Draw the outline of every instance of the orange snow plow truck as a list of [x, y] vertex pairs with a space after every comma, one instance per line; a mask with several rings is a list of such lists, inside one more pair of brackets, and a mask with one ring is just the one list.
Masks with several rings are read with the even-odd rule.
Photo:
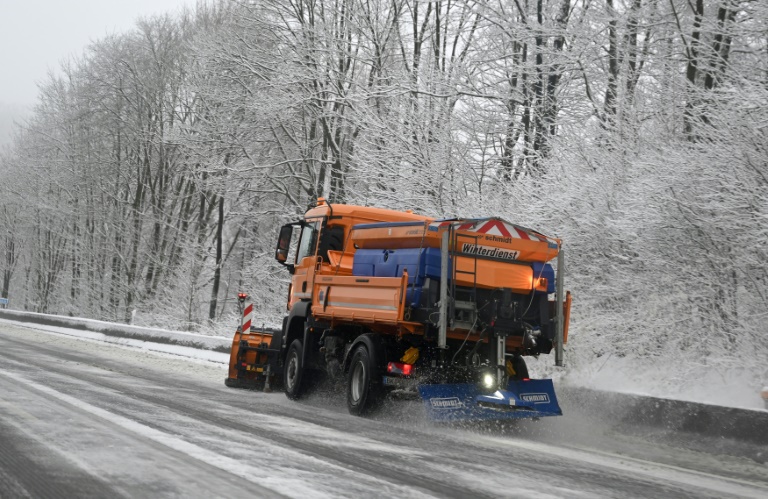
[[[530, 379], [523, 356], [555, 353], [555, 365], [562, 365], [572, 296], [563, 291], [563, 253], [560, 240], [497, 218], [439, 220], [407, 212], [327, 203], [321, 197], [300, 221], [281, 227], [275, 257], [291, 274], [286, 315], [281, 330], [255, 330], [246, 319], [233, 336], [227, 386], [266, 388], [281, 386], [290, 399], [300, 399], [312, 382], [322, 377], [343, 379], [349, 412], [360, 416], [374, 409], [384, 397], [422, 398], [429, 418], [440, 421], [522, 418], [561, 415], [551, 379]], [[294, 234], [298, 232], [298, 244], [290, 245]]]

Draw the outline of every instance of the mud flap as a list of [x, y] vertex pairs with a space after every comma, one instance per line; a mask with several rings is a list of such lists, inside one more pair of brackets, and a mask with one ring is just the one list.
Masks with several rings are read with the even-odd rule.
[[533, 418], [562, 415], [554, 390], [553, 384], [550, 379], [536, 380], [510, 381], [505, 390], [498, 390], [493, 393], [484, 393], [474, 384], [436, 384], [419, 386], [419, 392], [425, 404], [428, 417], [434, 421], [446, 422], [459, 421], [503, 420], [508, 419]]

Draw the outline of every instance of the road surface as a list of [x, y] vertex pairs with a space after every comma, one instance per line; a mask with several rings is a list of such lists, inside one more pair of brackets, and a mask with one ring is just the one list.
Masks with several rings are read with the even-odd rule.
[[426, 422], [418, 403], [389, 404], [374, 420], [348, 416], [343, 398], [320, 390], [303, 402], [291, 402], [281, 393], [270, 394], [224, 388], [224, 365], [69, 337], [0, 321], [0, 497], [239, 497], [437, 497], [623, 497], [768, 497], [768, 466], [754, 460], [691, 450], [637, 433], [630, 434], [603, 427], [597, 419], [565, 406], [566, 416], [511, 426], [441, 427]]

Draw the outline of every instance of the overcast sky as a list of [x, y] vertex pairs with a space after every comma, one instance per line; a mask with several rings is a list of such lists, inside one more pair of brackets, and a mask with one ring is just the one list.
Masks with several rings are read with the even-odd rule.
[[11, 121], [18, 118], [25, 108], [30, 108], [37, 100], [37, 83], [45, 79], [49, 69], [56, 70], [61, 60], [73, 55], [80, 55], [89, 43], [106, 35], [130, 30], [138, 17], [177, 11], [183, 6], [195, 6], [195, 0], [0, 0], [0, 144], [6, 141], [8, 128]]
[[195, 0], [0, 0], [0, 101], [9, 104], [29, 105], [35, 102], [37, 94], [36, 83], [44, 79], [49, 68], [56, 68], [61, 60], [71, 55], [79, 55], [90, 42], [109, 34], [123, 32], [131, 29], [137, 17], [176, 11], [183, 5], [194, 6]]

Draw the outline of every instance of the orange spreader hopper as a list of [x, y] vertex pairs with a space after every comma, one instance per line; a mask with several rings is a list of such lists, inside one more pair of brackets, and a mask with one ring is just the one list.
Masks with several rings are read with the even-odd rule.
[[457, 269], [456, 277], [457, 285], [475, 286], [492, 289], [506, 287], [526, 293], [541, 286], [535, 281], [537, 277], [531, 265], [505, 265], [509, 263], [536, 262], [547, 262], [557, 256], [560, 241], [532, 230], [515, 225], [498, 218], [464, 219], [416, 222], [373, 223], [354, 226], [350, 238], [357, 249], [383, 249], [440, 248], [442, 235], [447, 229], [453, 232], [451, 252]]
[[487, 218], [483, 219], [463, 219], [417, 222], [404, 222], [380, 223], [356, 225], [352, 231], [351, 238], [357, 248], [374, 249], [417, 248], [439, 248], [443, 231], [451, 229], [456, 234], [456, 246], [452, 251], [470, 256], [477, 256], [504, 261], [546, 262], [552, 260], [557, 254], [560, 240], [546, 236], [538, 232], [515, 225], [498, 218]]

